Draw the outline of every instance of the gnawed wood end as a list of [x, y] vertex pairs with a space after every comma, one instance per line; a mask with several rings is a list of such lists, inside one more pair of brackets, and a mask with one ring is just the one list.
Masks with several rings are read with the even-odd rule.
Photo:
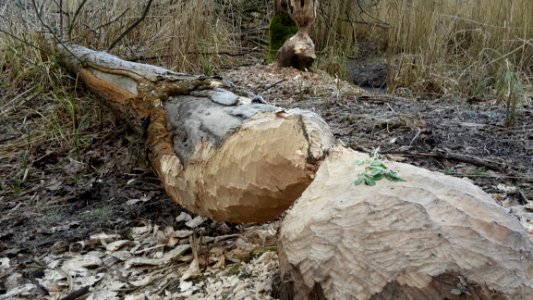
[[[193, 149], [184, 160], [183, 171], [176, 176], [172, 172], [178, 168], [171, 168], [163, 175], [166, 179], [164, 186], [167, 192], [176, 202], [190, 210], [217, 220], [235, 222], [259, 222], [273, 220], [288, 208], [301, 194], [313, 180], [315, 171], [334, 141], [333, 137], [321, 119], [301, 112], [279, 112], [259, 112], [253, 115], [223, 139], [219, 145], [202, 138], [195, 141]], [[162, 160], [170, 160], [163, 155]]]
[[507, 213], [489, 196], [469, 181], [452, 177], [401, 163], [385, 162], [393, 170], [398, 171], [404, 182], [378, 181], [376, 186], [354, 185], [353, 181], [365, 166], [355, 166], [356, 160], [367, 159], [368, 155], [341, 148], [334, 148], [322, 163], [313, 182], [288, 212], [282, 224], [279, 243], [280, 267], [285, 290], [294, 293], [294, 299], [455, 299], [461, 297], [472, 299], [529, 299], [533, 293], [533, 244], [517, 219]]
[[165, 190], [171, 198], [186, 209], [220, 221], [243, 222], [260, 222], [274, 219], [289, 207], [312, 181], [316, 170], [334, 142], [334, 138], [327, 124], [314, 113], [299, 110], [289, 111], [268, 104], [252, 104], [251, 99], [237, 95], [225, 89], [222, 82], [203, 76], [192, 76], [174, 72], [153, 66], [125, 61], [107, 53], [94, 51], [78, 45], [58, 45], [57, 49], [66, 65], [74, 72], [78, 73], [90, 89], [105, 99], [107, 103], [117, 111], [120, 118], [125, 121], [140, 135], [146, 135], [146, 142], [149, 159]]
[[287, 11], [298, 27], [298, 32], [286, 41], [278, 51], [277, 56], [277, 64], [282, 67], [294, 67], [303, 70], [310, 67], [316, 59], [315, 46], [309, 34], [309, 29], [316, 19], [317, 0], [286, 0], [282, 5], [286, 5]]

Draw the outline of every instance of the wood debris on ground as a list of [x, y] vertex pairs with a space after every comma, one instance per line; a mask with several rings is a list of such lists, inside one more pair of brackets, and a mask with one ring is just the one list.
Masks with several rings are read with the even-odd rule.
[[[271, 299], [273, 282], [278, 269], [276, 238], [278, 223], [248, 226], [239, 233], [217, 236], [202, 236], [200, 230], [165, 227], [150, 223], [130, 229], [128, 240], [114, 233], [102, 233], [91, 235], [88, 240], [75, 242], [69, 245], [69, 250], [61, 253], [49, 252], [39, 257], [31, 256], [22, 261], [18, 257], [12, 258], [4, 257], [0, 258], [0, 277], [4, 282], [6, 291], [0, 295], [0, 300], [9, 299], [76, 299], [80, 297], [87, 299], [167, 299]], [[198, 227], [201, 223], [199, 217], [193, 218], [182, 213], [179, 218], [196, 222], [184, 224], [185, 228]], [[24, 272], [31, 272], [32, 277], [27, 276]]]

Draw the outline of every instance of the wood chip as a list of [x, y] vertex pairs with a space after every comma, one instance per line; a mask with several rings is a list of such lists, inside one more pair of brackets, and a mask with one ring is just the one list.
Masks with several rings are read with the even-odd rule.
[[193, 219], [185, 223], [186, 226], [190, 228], [195, 228], [202, 224], [205, 220], [206, 219], [200, 216], [198, 216]]

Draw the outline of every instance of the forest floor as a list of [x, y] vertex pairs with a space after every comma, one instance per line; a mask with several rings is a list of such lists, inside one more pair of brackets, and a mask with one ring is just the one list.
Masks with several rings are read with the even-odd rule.
[[[146, 294], [152, 299], [238, 299], [276, 298], [276, 234], [278, 223], [238, 225], [218, 223], [188, 214], [168, 199], [144, 158], [142, 142], [122, 125], [111, 122], [95, 124], [92, 142], [82, 149], [73, 152], [47, 142], [26, 144], [19, 130], [20, 125], [40, 116], [7, 111], [11, 104], [2, 102], [0, 130], [0, 173], [3, 187], [0, 192], [0, 299], [112, 299], [122, 297], [129, 299], [143, 299]], [[458, 99], [417, 100], [372, 93], [319, 72], [306, 72], [261, 65], [226, 70], [222, 76], [262, 97], [268, 102], [284, 107], [310, 109], [324, 117], [337, 137], [347, 146], [360, 151], [370, 152], [376, 149], [388, 159], [409, 163], [455, 176], [468, 178], [494, 197], [496, 201], [519, 218], [533, 235], [533, 102], [522, 103], [518, 108], [514, 128], [504, 128], [505, 107], [492, 101], [480, 102]], [[26, 106], [45, 104], [26, 102]], [[20, 179], [8, 174], [23, 174]]]

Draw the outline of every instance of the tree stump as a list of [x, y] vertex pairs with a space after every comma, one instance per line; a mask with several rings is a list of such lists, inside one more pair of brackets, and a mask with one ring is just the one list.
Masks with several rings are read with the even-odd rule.
[[291, 18], [287, 10], [287, 5], [285, 0], [276, 0], [273, 15], [270, 21], [269, 28], [269, 46], [268, 61], [272, 61], [276, 60], [278, 50], [282, 47], [283, 43], [287, 40], [292, 36], [298, 32], [298, 28], [294, 22]]
[[289, 67], [291, 66], [302, 70], [310, 67], [316, 58], [315, 47], [313, 42], [309, 35], [309, 29], [316, 17], [316, 12], [317, 0], [287, 0], [281, 2], [286, 2], [287, 11], [298, 27], [298, 32], [286, 41], [278, 51], [277, 58], [278, 65], [282, 67]]
[[314, 181], [288, 212], [281, 225], [279, 249], [283, 299], [361, 299], [530, 299], [533, 294], [533, 244], [524, 229], [515, 217], [506, 213], [491, 197], [467, 180], [452, 177], [401, 163], [386, 162], [390, 169], [398, 171], [404, 182], [377, 181], [377, 186], [353, 185], [354, 177], [365, 168], [354, 164], [368, 155], [341, 148], [334, 148], [321, 166]]

